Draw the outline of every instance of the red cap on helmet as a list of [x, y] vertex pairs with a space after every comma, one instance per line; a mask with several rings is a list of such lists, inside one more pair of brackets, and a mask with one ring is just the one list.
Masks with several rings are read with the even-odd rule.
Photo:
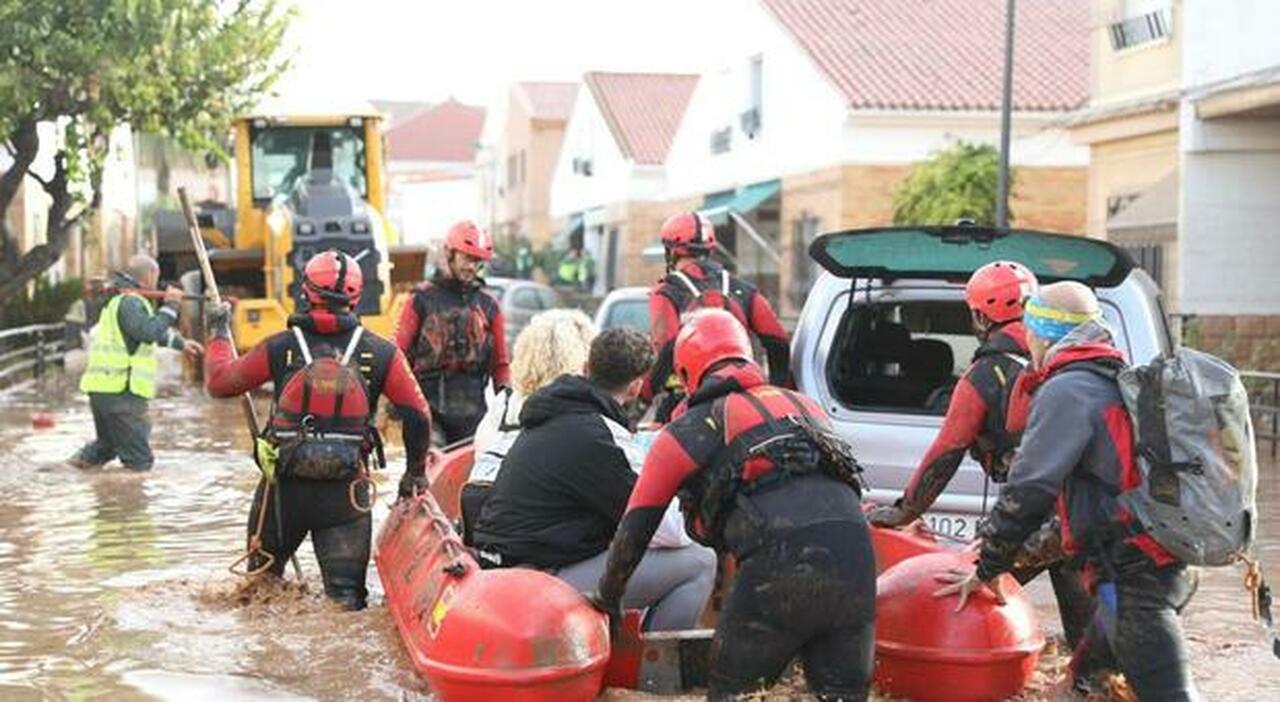
[[308, 301], [314, 305], [355, 307], [358, 303], [362, 291], [363, 275], [358, 262], [347, 254], [334, 250], [328, 250], [312, 257], [305, 266], [303, 288]]
[[1021, 317], [1024, 300], [1036, 291], [1038, 283], [1034, 274], [1020, 263], [1009, 261], [997, 261], [982, 266], [970, 278], [965, 289], [965, 299], [971, 309], [980, 312], [995, 323], [1007, 322]]
[[714, 248], [716, 242], [714, 226], [704, 215], [694, 212], [673, 215], [661, 226], [660, 235], [664, 248], [670, 253], [681, 256], [691, 256], [704, 254]]
[[752, 347], [746, 331], [741, 322], [728, 311], [710, 308], [697, 310], [688, 317], [677, 336], [674, 348], [674, 369], [689, 393], [696, 392], [708, 369], [718, 362], [731, 359], [752, 361]]
[[449, 230], [445, 239], [444, 245], [447, 250], [458, 251], [484, 261], [492, 260], [494, 249], [493, 240], [489, 233], [483, 230], [470, 220], [463, 220], [453, 225]]

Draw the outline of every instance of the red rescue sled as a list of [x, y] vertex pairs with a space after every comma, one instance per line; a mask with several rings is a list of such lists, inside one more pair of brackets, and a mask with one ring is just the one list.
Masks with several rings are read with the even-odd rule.
[[925, 529], [921, 521], [918, 520], [900, 529], [884, 528], [871, 526], [870, 531], [875, 555], [877, 576], [905, 559], [922, 554], [943, 552], [948, 549]]
[[468, 443], [446, 452], [441, 459], [428, 466], [428, 477], [430, 481], [430, 490], [438, 506], [450, 520], [458, 520], [461, 514], [461, 492], [469, 477], [474, 460], [473, 444]]
[[396, 503], [380, 533], [375, 558], [389, 608], [414, 666], [442, 702], [463, 702], [503, 699], [561, 701], [592, 700], [599, 694], [610, 651], [607, 622], [573, 588], [550, 575], [527, 569], [480, 570], [449, 524], [432, 495], [428, 494]]

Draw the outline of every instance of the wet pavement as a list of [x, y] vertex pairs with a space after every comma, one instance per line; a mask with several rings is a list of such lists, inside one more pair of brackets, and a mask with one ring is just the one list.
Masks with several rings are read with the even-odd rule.
[[[93, 434], [87, 401], [53, 378], [40, 387], [0, 396], [0, 594], [0, 700], [53, 699], [318, 699], [429, 700], [429, 692], [412, 672], [384, 606], [376, 574], [370, 567], [371, 608], [357, 614], [334, 612], [320, 594], [318, 568], [307, 544], [300, 551], [305, 585], [250, 589], [226, 570], [242, 550], [248, 503], [257, 478], [236, 401], [210, 401], [195, 389], [157, 399], [152, 406], [156, 468], [147, 475], [130, 475], [117, 465], [84, 473], [60, 463]], [[1237, 568], [1207, 572], [1185, 619], [1200, 691], [1214, 701], [1280, 699], [1280, 662], [1270, 656], [1251, 617]], [[390, 470], [381, 478], [382, 496], [374, 514], [377, 524], [385, 515], [403, 464], [398, 439], [391, 438]], [[1280, 467], [1265, 464], [1259, 490], [1264, 516], [1280, 510]], [[1262, 554], [1272, 581], [1280, 584], [1280, 529], [1264, 521]], [[1048, 588], [1035, 585], [1031, 592], [1050, 628], [1057, 624]], [[57, 414], [54, 429], [32, 430], [31, 413], [46, 410]], [[1045, 690], [1062, 657], [1049, 657], [1039, 687]], [[660, 699], [654, 696], [612, 693], [609, 699]], [[1025, 699], [1056, 699], [1051, 693], [1036, 692]]]

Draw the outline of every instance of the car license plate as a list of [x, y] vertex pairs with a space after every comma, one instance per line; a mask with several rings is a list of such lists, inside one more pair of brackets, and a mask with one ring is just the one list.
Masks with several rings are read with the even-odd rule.
[[970, 515], [946, 513], [926, 513], [923, 518], [926, 527], [932, 532], [940, 536], [965, 541], [970, 541], [976, 538], [976, 531], [978, 519], [977, 515]]

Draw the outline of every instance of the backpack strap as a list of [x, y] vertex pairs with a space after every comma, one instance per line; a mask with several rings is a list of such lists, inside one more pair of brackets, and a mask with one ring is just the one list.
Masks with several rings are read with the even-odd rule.
[[340, 363], [344, 366], [348, 365], [362, 337], [364, 329], [362, 326], [356, 326], [349, 342], [341, 358]]
[[730, 291], [730, 277], [727, 271], [722, 269], [721, 272], [721, 291], [727, 301], [729, 297]]
[[304, 365], [309, 365], [313, 362], [313, 358], [309, 346], [306, 341], [304, 335], [299, 327], [295, 326], [291, 328], [304, 360]]
[[[700, 296], [702, 292], [684, 272], [677, 270], [671, 273], [672, 277], [684, 284], [696, 298]], [[727, 285], [727, 275], [726, 277], [726, 287]]]

